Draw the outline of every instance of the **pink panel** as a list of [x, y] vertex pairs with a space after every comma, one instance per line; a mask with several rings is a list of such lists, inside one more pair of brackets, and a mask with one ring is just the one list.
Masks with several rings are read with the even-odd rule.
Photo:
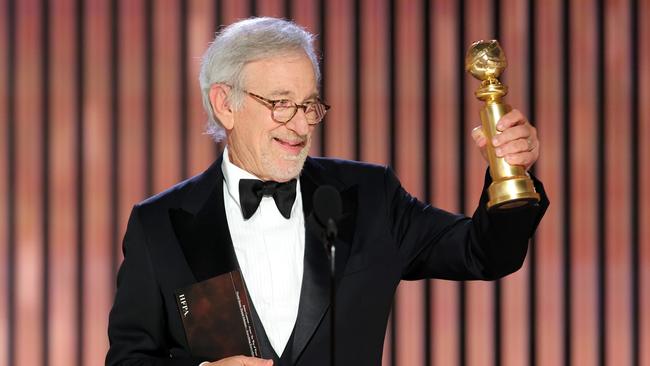
[[319, 49], [319, 44], [320, 34], [318, 34], [318, 18], [320, 14], [317, 1], [312, 0], [297, 1], [293, 0], [293, 21], [305, 28], [311, 33], [316, 35], [316, 49]]
[[433, 364], [438, 365], [456, 365], [458, 362], [458, 352], [459, 348], [458, 339], [459, 335], [458, 322], [458, 310], [459, 306], [458, 295], [458, 284], [451, 281], [441, 281], [434, 281], [433, 292], [433, 297], [434, 303], [432, 311], [432, 326], [433, 344], [431, 348]]
[[250, 11], [249, 13], [248, 1], [232, 0], [222, 0], [222, 6], [223, 16], [222, 14], [223, 25], [228, 25], [236, 21], [249, 17]]
[[283, 0], [264, 0], [262, 1], [258, 1], [257, 6], [257, 16], [268, 16], [282, 18], [285, 16], [283, 6]]
[[581, 2], [572, 2], [571, 41], [572, 110], [571, 119], [573, 136], [571, 141], [572, 157], [572, 194], [571, 201], [573, 216], [569, 224], [573, 226], [572, 239], [572, 315], [572, 360], [575, 365], [596, 364], [597, 357], [597, 263], [596, 212], [597, 208], [596, 195], [596, 107], [595, 58], [596, 54], [595, 23], [595, 9], [592, 4]]
[[110, 172], [110, 122], [109, 118], [110, 84], [109, 73], [110, 67], [108, 9], [108, 1], [97, 1], [86, 3], [86, 27], [84, 91], [83, 121], [84, 127], [84, 211], [84, 270], [83, 274], [84, 294], [83, 304], [84, 308], [84, 345], [83, 364], [101, 364], [108, 347], [108, 341], [106, 336], [107, 316], [112, 300], [112, 293], [108, 287], [112, 280], [112, 271], [108, 260], [112, 246], [110, 239], [110, 188], [109, 184]]
[[200, 65], [200, 58], [208, 45], [212, 40], [217, 29], [213, 18], [205, 15], [215, 13], [213, 1], [207, 0], [193, 0], [188, 5], [188, 44], [189, 54], [179, 56], [186, 58], [188, 67], [187, 71], [188, 91], [189, 119], [187, 123], [189, 144], [189, 175], [195, 175], [206, 169], [215, 158], [215, 145], [211, 138], [204, 134], [208, 114], [203, 110], [201, 92], [198, 80]]
[[424, 328], [426, 325], [423, 321], [423, 303], [424, 299], [423, 294], [423, 281], [403, 281], [399, 286], [396, 294], [397, 304], [397, 313], [393, 315], [398, 317], [397, 336], [396, 342], [397, 348], [397, 360], [396, 364], [405, 365], [423, 365], [424, 339], [423, 340]]
[[154, 136], [154, 191], [159, 192], [166, 189], [180, 180], [180, 160], [179, 97], [179, 43], [179, 5], [177, 0], [163, 0], [155, 2], [154, 9], [154, 71], [154, 83], [152, 92], [154, 97], [153, 131], [147, 131]]
[[650, 344], [650, 314], [647, 309], [650, 309], [650, 224], [650, 175], [650, 145], [645, 142], [650, 141], [650, 109], [646, 106], [650, 105], [650, 69], [647, 64], [650, 59], [650, 3], [646, 1], [641, 1], [639, 16], [639, 51], [640, 73], [639, 77], [640, 95], [640, 108], [639, 163], [641, 180], [639, 185], [641, 192], [639, 199], [640, 215], [640, 273], [640, 293], [641, 297], [640, 310], [640, 365], [650, 365], [650, 349], [645, 345]]
[[343, 0], [333, 0], [327, 2], [327, 30], [326, 50], [323, 56], [327, 63], [326, 80], [326, 100], [332, 107], [324, 123], [327, 123], [326, 131], [327, 155], [333, 157], [353, 159], [354, 127], [354, 121], [352, 121], [353, 101], [353, 76], [352, 63], [353, 59], [352, 46], [352, 21], [351, 2]]
[[52, 93], [50, 98], [51, 108], [50, 126], [51, 140], [50, 153], [51, 165], [51, 206], [54, 212], [50, 215], [51, 240], [50, 310], [49, 358], [51, 366], [69, 366], [75, 354], [77, 344], [76, 325], [77, 314], [79, 310], [76, 306], [76, 279], [78, 274], [76, 270], [77, 245], [76, 238], [76, 203], [76, 131], [76, 92], [74, 82], [77, 71], [75, 63], [75, 36], [74, 3], [70, 0], [59, 2], [59, 6], [53, 8], [51, 16], [51, 40], [57, 40], [51, 43], [52, 56], [50, 60]]
[[388, 140], [388, 129], [387, 112], [388, 101], [387, 78], [383, 77], [388, 67], [387, 58], [388, 47], [385, 41], [388, 28], [386, 21], [386, 12], [387, 6], [385, 2], [367, 0], [362, 2], [362, 39], [361, 43], [362, 65], [361, 86], [362, 104], [361, 139], [362, 143], [361, 150], [362, 160], [379, 164], [387, 164], [389, 159], [386, 144]]
[[16, 118], [14, 122], [16, 127], [16, 204], [16, 283], [15, 304], [16, 308], [15, 361], [17, 365], [39, 364], [42, 359], [41, 349], [42, 315], [42, 275], [43, 271], [42, 250], [42, 230], [41, 161], [40, 126], [42, 117], [39, 110], [41, 93], [40, 68], [40, 29], [41, 23], [39, 2], [32, 0], [16, 2], [17, 15], [16, 64], [16, 107]]
[[607, 292], [606, 307], [607, 328], [606, 363], [623, 365], [631, 363], [631, 342], [630, 261], [630, 219], [629, 178], [631, 173], [629, 161], [630, 113], [629, 105], [630, 74], [621, 72], [629, 67], [629, 43], [617, 41], [629, 38], [628, 27], [616, 26], [620, 24], [629, 24], [629, 3], [621, 0], [608, 0], [606, 4], [605, 35], [606, 51], [605, 57], [606, 105], [606, 161], [607, 171], [606, 212], [607, 216], [606, 237], [606, 270], [607, 276], [605, 284]]
[[[0, 57], [0, 140], [3, 147], [3, 151], [0, 155], [0, 191], [1, 202], [0, 207], [0, 250], [0, 278], [6, 279], [0, 282], [0, 294], [4, 295], [8, 293], [7, 279], [9, 274], [8, 267], [8, 216], [6, 200], [8, 192], [8, 158], [6, 146], [8, 131], [8, 123], [7, 112], [8, 102], [7, 79], [7, 57]], [[0, 355], [8, 355], [8, 324], [9, 320], [7, 307], [4, 306], [0, 308]], [[7, 26], [6, 0], [0, 0], [0, 24]], [[0, 49], [4, 50], [8, 50], [7, 39], [4, 33], [0, 40]], [[6, 360], [5, 356], [0, 362], [2, 366]]]
[[394, 136], [397, 154], [396, 168], [401, 181], [406, 190], [415, 196], [422, 197], [422, 177], [421, 157], [423, 152], [422, 139], [422, 46], [422, 40], [421, 7], [418, 1], [401, 2], [397, 7], [396, 61], [397, 65], [396, 98], [396, 136]]
[[564, 130], [562, 123], [562, 61], [561, 11], [562, 1], [554, 0], [539, 4], [535, 10], [537, 18], [537, 34], [536, 45], [538, 73], [534, 76], [537, 84], [537, 118], [536, 123], [541, 144], [540, 158], [536, 166], [536, 173], [543, 182], [551, 204], [538, 230], [538, 239], [536, 243], [537, 263], [537, 311], [536, 328], [537, 339], [536, 350], [537, 360], [540, 365], [560, 365], [563, 359], [563, 307], [562, 229], [563, 225], [562, 216], [562, 158], [563, 150], [562, 141]]

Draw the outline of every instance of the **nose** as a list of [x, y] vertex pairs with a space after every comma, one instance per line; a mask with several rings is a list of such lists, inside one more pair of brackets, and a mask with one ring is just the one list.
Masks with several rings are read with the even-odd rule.
[[308, 134], [310, 130], [311, 126], [307, 123], [307, 119], [305, 113], [304, 108], [298, 108], [298, 109], [292, 119], [284, 125], [288, 128], [293, 131], [300, 136], [304, 136]]

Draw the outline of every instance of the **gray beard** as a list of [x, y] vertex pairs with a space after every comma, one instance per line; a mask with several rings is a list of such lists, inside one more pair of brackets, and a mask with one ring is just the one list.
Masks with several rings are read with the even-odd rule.
[[285, 169], [279, 168], [273, 164], [268, 154], [264, 154], [261, 156], [263, 164], [267, 171], [269, 171], [275, 179], [282, 181], [288, 181], [292, 179], [297, 178], [300, 174], [304, 165], [304, 163], [308, 155], [309, 149], [311, 144], [307, 143], [297, 156], [282, 156], [283, 159], [295, 162], [295, 164]]

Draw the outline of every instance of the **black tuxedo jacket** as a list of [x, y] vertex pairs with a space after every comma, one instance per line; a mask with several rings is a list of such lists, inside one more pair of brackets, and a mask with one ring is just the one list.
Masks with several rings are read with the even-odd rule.
[[[536, 188], [543, 198], [539, 204], [501, 213], [486, 211], [487, 196], [485, 192], [472, 218], [451, 214], [420, 202], [406, 192], [390, 169], [363, 163], [320, 158], [308, 158], [300, 177], [305, 218], [311, 214], [313, 193], [319, 185], [330, 185], [340, 191], [343, 203], [343, 217], [338, 221], [339, 232], [336, 269], [337, 323], [337, 365], [380, 365], [385, 331], [393, 297], [400, 280], [432, 278], [462, 280], [499, 278], [520, 268], [525, 258], [528, 242], [546, 209], [548, 202], [541, 183], [535, 180]], [[196, 365], [205, 360], [193, 358], [189, 351], [174, 295], [175, 290], [226, 272], [234, 255], [223, 204], [223, 178], [220, 158], [205, 172], [135, 206], [132, 211], [123, 245], [124, 261], [119, 271], [117, 292], [109, 320], [109, 348], [106, 365]], [[311, 232], [306, 230], [304, 270], [297, 321], [283, 363], [290, 365], [329, 365], [329, 341], [330, 329], [328, 260], [322, 245]]]

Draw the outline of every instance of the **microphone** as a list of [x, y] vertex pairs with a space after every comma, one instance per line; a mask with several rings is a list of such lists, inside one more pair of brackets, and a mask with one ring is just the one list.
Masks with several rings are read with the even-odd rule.
[[313, 212], [312, 216], [316, 225], [311, 225], [313, 229], [317, 230], [316, 234], [322, 240], [328, 243], [328, 247], [336, 238], [338, 234], [336, 223], [335, 221], [341, 216], [342, 210], [342, 204], [340, 194], [336, 189], [331, 186], [325, 185], [317, 188], [313, 196]]
[[325, 185], [317, 188], [313, 197], [313, 211], [310, 217], [311, 227], [316, 230], [315, 234], [322, 240], [329, 258], [330, 264], [330, 309], [331, 313], [330, 320], [330, 366], [335, 366], [336, 350], [336, 333], [335, 329], [336, 321], [335, 269], [336, 255], [336, 248], [335, 243], [338, 233], [335, 220], [341, 217], [342, 211], [342, 204], [340, 194], [336, 189], [330, 186]]

